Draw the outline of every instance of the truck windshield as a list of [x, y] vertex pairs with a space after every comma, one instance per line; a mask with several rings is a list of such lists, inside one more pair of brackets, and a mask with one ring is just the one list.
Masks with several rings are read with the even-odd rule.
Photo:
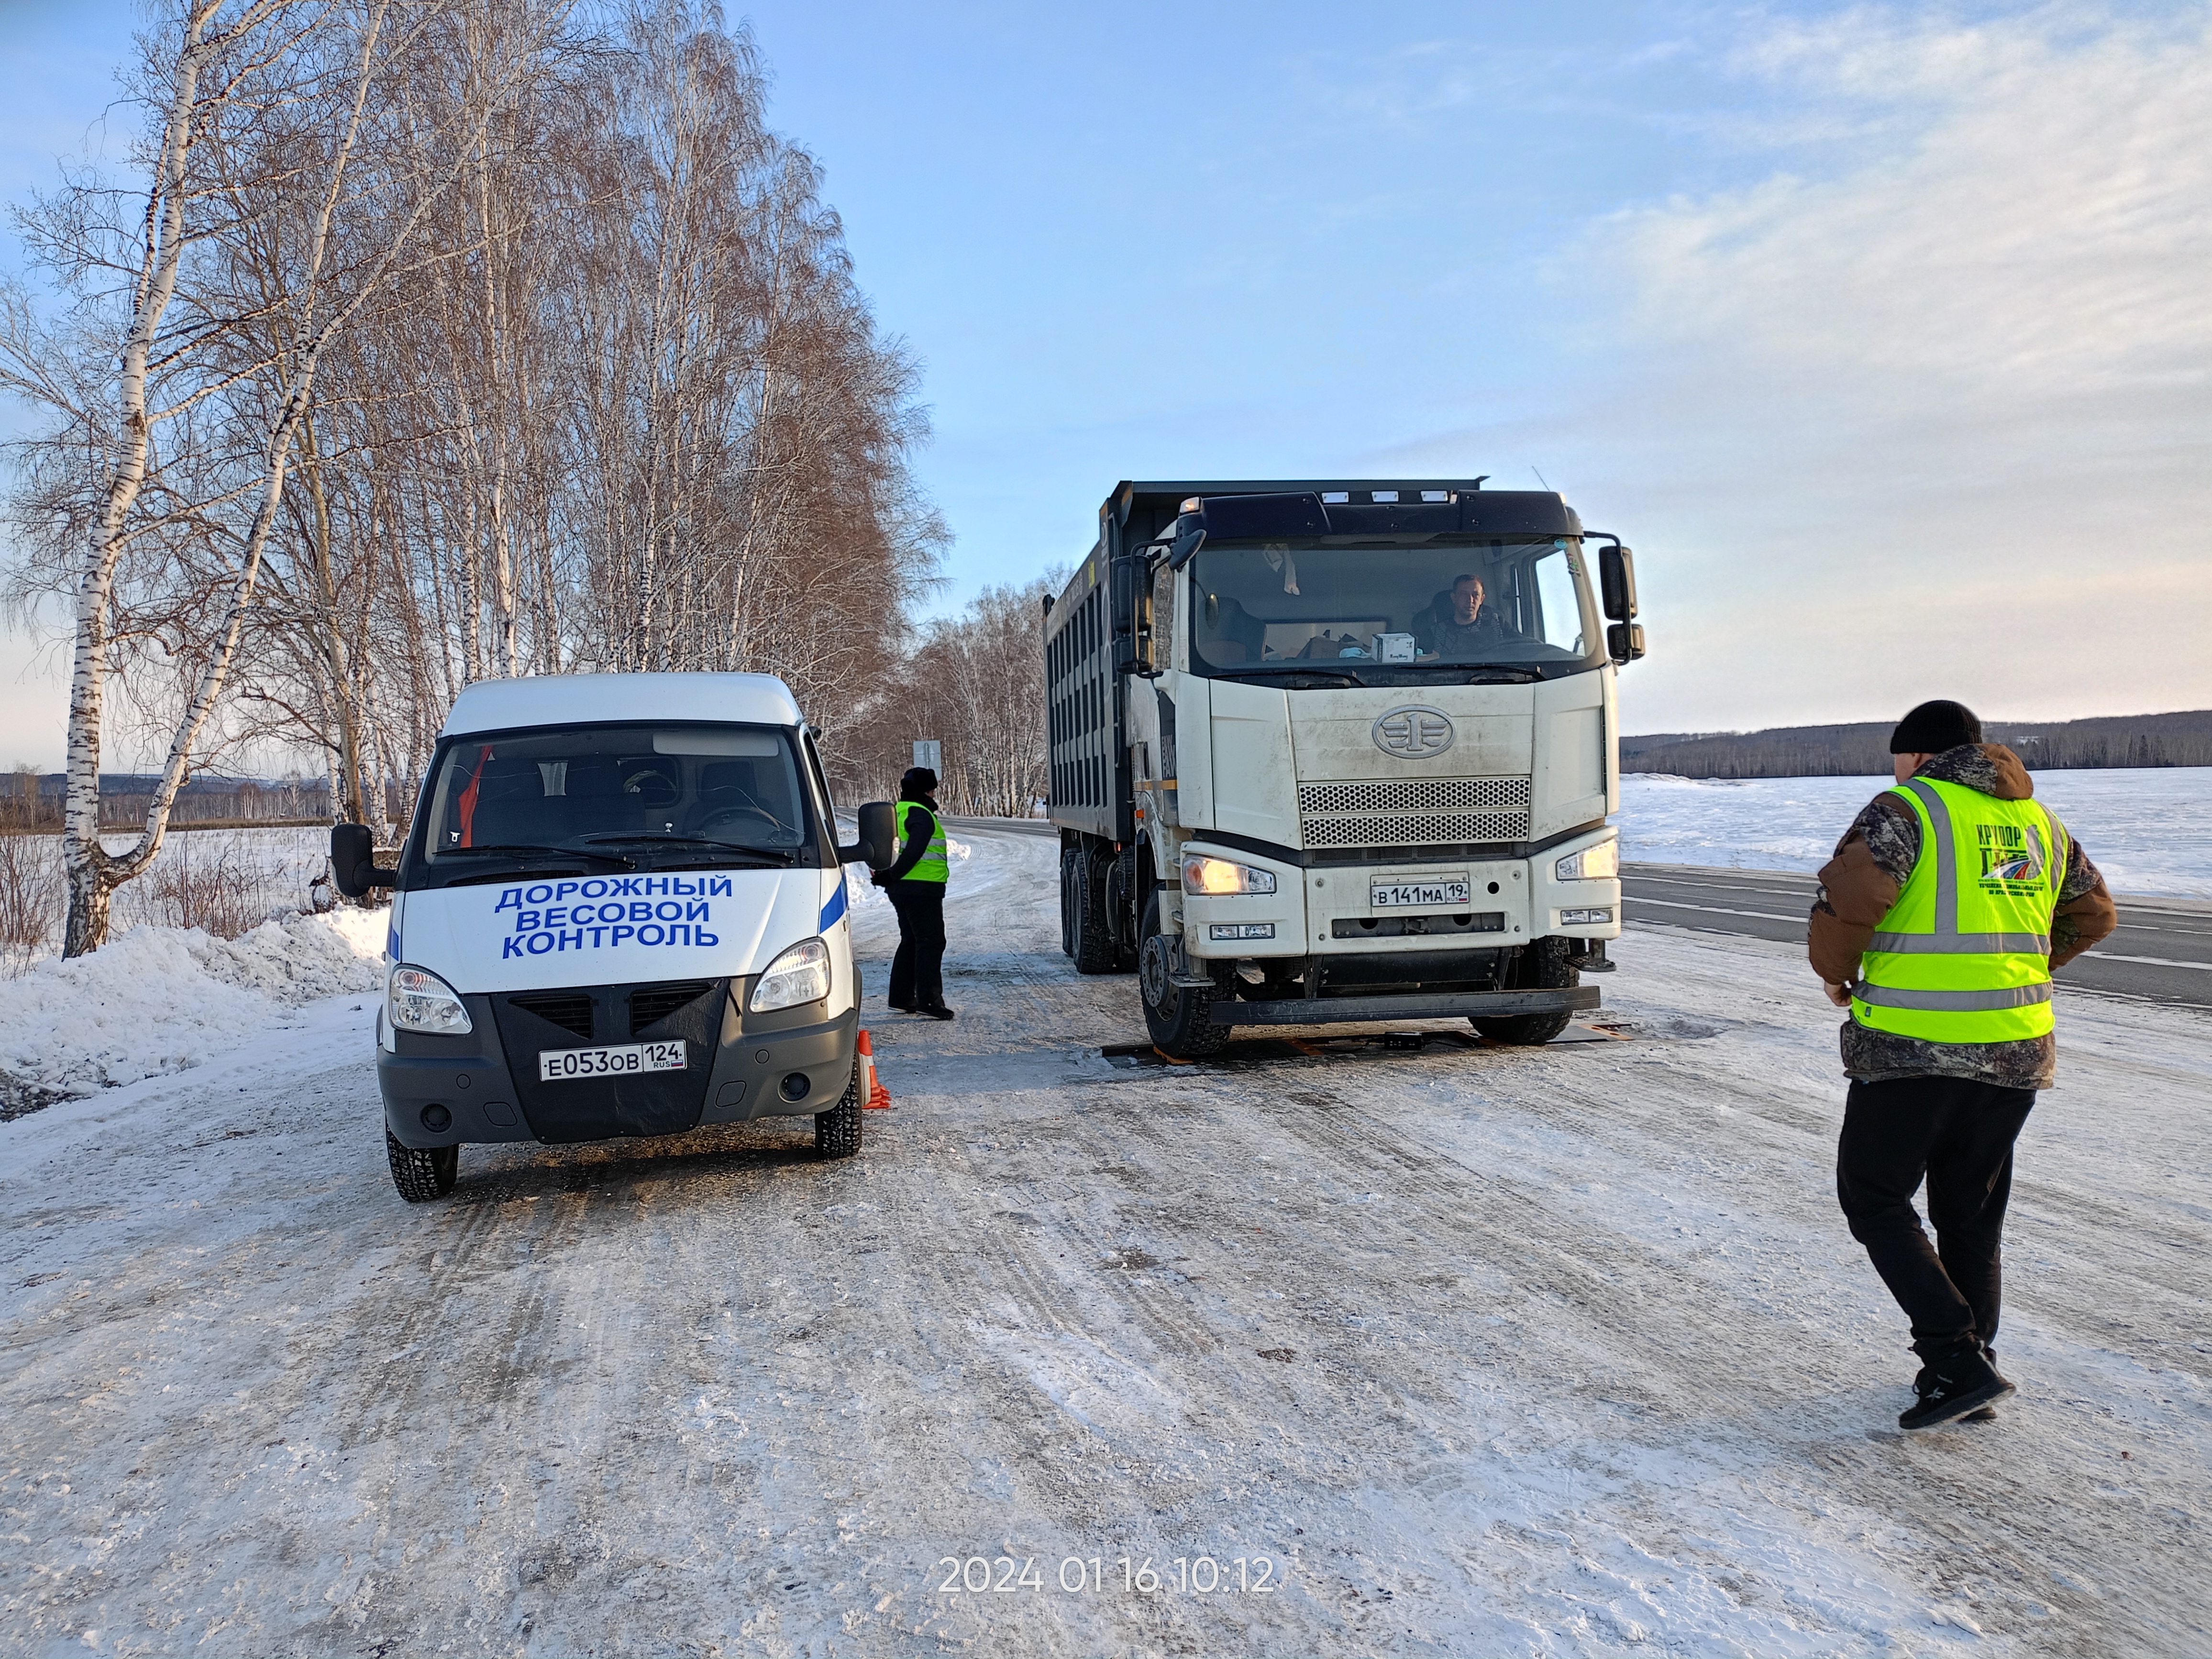
[[674, 724], [525, 729], [472, 735], [447, 743], [437, 758], [420, 846], [437, 884], [484, 878], [507, 868], [558, 864], [576, 869], [779, 866], [813, 861], [814, 820], [791, 733], [773, 726]]
[[1206, 543], [1192, 565], [1190, 641], [1193, 670], [1203, 674], [1234, 676], [1268, 665], [1316, 663], [1462, 668], [1487, 665], [1526, 669], [1528, 677], [1595, 666], [1602, 659], [1601, 635], [1578, 541], [1566, 538], [1520, 541], [1435, 537], [1413, 543], [1330, 538], [1269, 543]]

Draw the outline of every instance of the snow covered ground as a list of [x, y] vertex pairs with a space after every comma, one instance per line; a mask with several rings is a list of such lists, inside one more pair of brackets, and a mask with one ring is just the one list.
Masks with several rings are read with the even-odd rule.
[[[1320, 1039], [1278, 1058], [1193, 1068], [1114, 1062], [1099, 1048], [1141, 1039], [1130, 979], [1076, 977], [1058, 951], [1050, 840], [965, 830], [951, 905], [952, 1025], [870, 1016], [895, 1111], [872, 1115], [860, 1159], [817, 1165], [800, 1128], [745, 1127], [651, 1143], [469, 1150], [448, 1202], [403, 1206], [383, 1167], [366, 996], [313, 1001], [198, 1065], [0, 1126], [0, 1651], [35, 1653], [324, 1651], [2203, 1653], [2212, 1623], [2212, 1322], [2204, 1265], [2212, 1240], [2212, 1019], [2062, 992], [2063, 1076], [2026, 1131], [2015, 1189], [2003, 1363], [2023, 1392], [1997, 1422], [1906, 1440], [1893, 1431], [1911, 1369], [1900, 1321], [1834, 1212], [1835, 1022], [1790, 947], [1644, 930], [1622, 941], [1603, 1018], [1626, 1033], [1524, 1052], [1439, 1038], [1411, 1054]], [[856, 926], [878, 988], [893, 919], [864, 903]]]
[[[1625, 858], [1651, 862], [1814, 871], [1826, 861], [1852, 817], [1887, 783], [1880, 778], [1835, 777], [1765, 780], [1692, 780], [1657, 774], [1628, 774], [1622, 778], [1621, 815]], [[2081, 840], [2116, 892], [2212, 899], [2212, 768], [2044, 771], [2033, 775], [2037, 793]]]

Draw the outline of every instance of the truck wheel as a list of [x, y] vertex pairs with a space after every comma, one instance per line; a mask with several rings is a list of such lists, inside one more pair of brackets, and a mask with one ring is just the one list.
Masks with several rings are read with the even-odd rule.
[[834, 1109], [814, 1115], [815, 1148], [817, 1159], [828, 1160], [850, 1157], [860, 1152], [863, 1140], [863, 1122], [859, 1060], [856, 1054], [854, 1072], [847, 1090]]
[[[1140, 943], [1139, 907], [1135, 899], [1139, 848], [1133, 847], [1126, 848], [1114, 860], [1108, 884], [1108, 903], [1110, 922], [1116, 939], [1115, 972], [1126, 973], [1136, 970]], [[1145, 867], [1150, 868], [1149, 856]]]
[[428, 1149], [410, 1148], [403, 1146], [387, 1129], [386, 1137], [388, 1160], [394, 1184], [401, 1197], [411, 1204], [430, 1201], [448, 1194], [457, 1182], [459, 1145]]
[[1079, 848], [1074, 854], [1073, 881], [1075, 946], [1073, 960], [1079, 974], [1094, 975], [1115, 972], [1117, 956], [1107, 902], [1109, 863], [1095, 859], [1087, 848]]
[[[1571, 944], [1566, 939], [1546, 936], [1524, 946], [1506, 978], [1508, 990], [1574, 988], [1579, 982], [1579, 971], [1566, 963]], [[1571, 1011], [1554, 1013], [1488, 1018], [1470, 1016], [1470, 1024], [1482, 1036], [1506, 1044], [1529, 1046], [1546, 1044], [1561, 1034], [1573, 1018]]]
[[1177, 1059], [1196, 1059], [1218, 1052], [1230, 1036], [1230, 1028], [1214, 1023], [1210, 1016], [1216, 993], [1174, 986], [1170, 980], [1171, 944], [1160, 932], [1158, 895], [1155, 892], [1145, 904], [1138, 970], [1140, 994], [1151, 1039], [1163, 1053]]

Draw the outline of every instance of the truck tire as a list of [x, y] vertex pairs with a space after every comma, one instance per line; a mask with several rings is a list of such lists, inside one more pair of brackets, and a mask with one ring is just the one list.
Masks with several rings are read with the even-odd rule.
[[1073, 920], [1076, 945], [1073, 954], [1078, 972], [1090, 975], [1115, 972], [1117, 957], [1107, 901], [1110, 861], [1096, 859], [1088, 848], [1078, 848], [1073, 855]]
[[1218, 1052], [1230, 1036], [1230, 1028], [1214, 1023], [1210, 1016], [1216, 992], [1174, 986], [1169, 979], [1170, 941], [1160, 933], [1158, 894], [1151, 895], [1144, 907], [1138, 972], [1139, 990], [1150, 1037], [1161, 1052], [1175, 1059], [1198, 1059]]
[[[1113, 862], [1108, 884], [1109, 913], [1116, 941], [1115, 972], [1126, 973], [1136, 970], [1141, 939], [1139, 930], [1140, 919], [1136, 894], [1139, 848], [1126, 848]], [[1151, 868], [1148, 854], [1144, 866]]]
[[410, 1203], [428, 1202], [448, 1194], [457, 1182], [459, 1145], [428, 1149], [408, 1148], [386, 1130], [387, 1157], [394, 1184], [400, 1195]]
[[863, 1142], [863, 1119], [859, 1060], [856, 1054], [853, 1076], [844, 1094], [833, 1109], [814, 1115], [815, 1149], [817, 1159], [829, 1160], [848, 1158], [860, 1152]]
[[[1563, 938], [1545, 936], [1524, 946], [1509, 974], [1504, 989], [1570, 989], [1579, 984], [1579, 971], [1566, 963], [1571, 942]], [[1470, 1023], [1479, 1034], [1500, 1042], [1519, 1046], [1535, 1046], [1549, 1042], [1563, 1032], [1572, 1018], [1571, 1011], [1554, 1013], [1488, 1018], [1470, 1016]]]
[[1061, 948], [1063, 955], [1073, 960], [1077, 954], [1078, 932], [1076, 919], [1076, 865], [1080, 854], [1076, 849], [1063, 849], [1060, 863], [1060, 901]]

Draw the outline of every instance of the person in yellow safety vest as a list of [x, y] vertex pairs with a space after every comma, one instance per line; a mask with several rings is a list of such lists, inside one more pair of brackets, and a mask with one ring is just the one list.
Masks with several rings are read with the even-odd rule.
[[[1890, 743], [1896, 782], [1862, 811], [1823, 869], [1808, 931], [1808, 956], [1832, 1002], [1851, 1012], [1841, 1031], [1843, 1065], [1850, 1079], [1838, 1148], [1837, 1193], [1851, 1231], [1907, 1316], [1922, 1368], [1899, 1426], [1908, 1431], [1995, 1416], [1994, 1405], [2014, 1391], [1993, 1363], [2001, 1297], [2001, 1233], [2010, 1188], [2014, 1145], [2040, 1089], [2052, 1085], [2056, 1058], [2051, 972], [2111, 933], [2118, 916], [2100, 872], [2057, 817], [2033, 799], [2033, 785], [2017, 755], [1984, 741], [1980, 721], [1960, 703], [1923, 702], [1896, 727]], [[1932, 1247], [1911, 1202], [1924, 1177], [1936, 1240]]]
[[890, 973], [887, 1000], [893, 1008], [946, 1021], [956, 1016], [944, 1002], [941, 963], [945, 947], [944, 900], [949, 873], [947, 842], [935, 798], [938, 780], [933, 769], [916, 767], [903, 774], [893, 813], [902, 850], [892, 865], [872, 878], [884, 890], [899, 919], [901, 939]]

